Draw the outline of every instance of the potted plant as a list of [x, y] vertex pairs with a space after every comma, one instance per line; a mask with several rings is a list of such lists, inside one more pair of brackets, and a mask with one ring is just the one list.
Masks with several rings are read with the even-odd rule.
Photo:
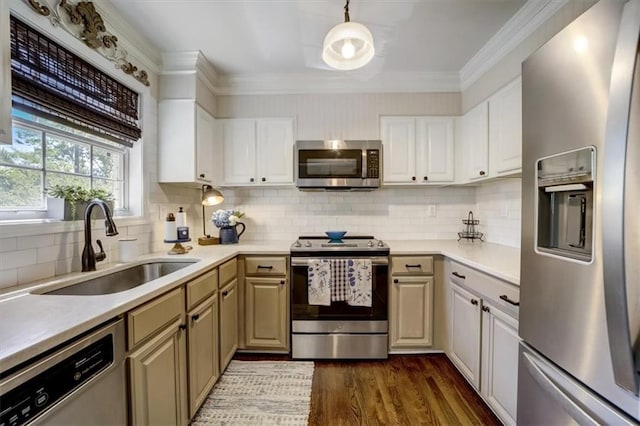
[[[49, 217], [69, 221], [78, 219], [78, 213], [83, 214], [90, 200], [98, 198], [107, 203], [112, 211], [114, 198], [111, 192], [101, 189], [88, 189], [78, 185], [54, 185], [45, 189], [45, 193], [48, 195], [47, 202]], [[94, 211], [99, 218], [103, 213], [96, 209]]]

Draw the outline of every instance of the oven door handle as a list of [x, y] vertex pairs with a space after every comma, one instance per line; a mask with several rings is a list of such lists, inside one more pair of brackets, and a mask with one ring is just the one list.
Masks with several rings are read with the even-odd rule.
[[[291, 258], [291, 266], [307, 266], [309, 260], [318, 258]], [[388, 265], [389, 261], [387, 257], [373, 257], [369, 259], [371, 260], [373, 266], [384, 265]], [[322, 258], [325, 259], [335, 259], [333, 258]]]

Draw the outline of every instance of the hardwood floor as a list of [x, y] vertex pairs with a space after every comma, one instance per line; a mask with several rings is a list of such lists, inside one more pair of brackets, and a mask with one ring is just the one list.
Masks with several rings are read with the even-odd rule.
[[472, 424], [497, 425], [501, 423], [446, 357], [442, 354], [409, 356], [392, 356], [386, 361], [316, 361], [313, 382], [309, 425], [468, 425]]
[[[310, 426], [382, 425], [396, 426], [433, 425], [501, 425], [500, 421], [486, 405], [444, 354], [422, 355], [390, 355], [387, 361], [316, 361], [313, 379], [309, 422]], [[234, 358], [244, 360], [286, 360], [290, 358], [285, 355], [243, 354], [237, 353]]]

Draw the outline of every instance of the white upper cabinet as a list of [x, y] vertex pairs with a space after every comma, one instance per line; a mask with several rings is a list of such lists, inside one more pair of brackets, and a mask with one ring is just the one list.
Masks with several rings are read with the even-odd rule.
[[380, 122], [381, 128], [380, 132], [383, 142], [384, 184], [401, 184], [414, 183], [423, 184], [447, 182], [454, 181], [454, 119], [450, 117], [425, 117], [415, 116], [409, 117], [397, 116], [395, 117], [381, 117]]
[[462, 118], [462, 138], [463, 152], [466, 175], [466, 180], [474, 180], [488, 177], [489, 173], [489, 149], [488, 145], [489, 141], [488, 130], [488, 102], [485, 101], [468, 111]]
[[11, 80], [10, 57], [10, 43], [9, 0], [0, 0], [0, 144], [12, 144], [11, 105]]
[[214, 145], [216, 136], [216, 126], [215, 119], [192, 100], [164, 100], [159, 103], [159, 183], [176, 183], [217, 184], [217, 180], [214, 175], [215, 167]]
[[510, 83], [489, 99], [489, 126], [490, 168], [492, 176], [500, 176], [520, 172], [522, 159], [522, 90], [521, 77]]
[[222, 132], [224, 160], [223, 167], [223, 185], [239, 186], [289, 184], [293, 183], [293, 155], [294, 133], [294, 120], [290, 118], [266, 118], [264, 119], [226, 119], [222, 125]]

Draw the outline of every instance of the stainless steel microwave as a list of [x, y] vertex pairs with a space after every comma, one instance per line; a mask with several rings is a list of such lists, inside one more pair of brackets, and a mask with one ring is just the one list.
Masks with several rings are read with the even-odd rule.
[[316, 141], [309, 140], [305, 141], [296, 141], [294, 163], [297, 187], [302, 190], [373, 190], [380, 186], [382, 170], [382, 142], [378, 140], [334, 140]]

